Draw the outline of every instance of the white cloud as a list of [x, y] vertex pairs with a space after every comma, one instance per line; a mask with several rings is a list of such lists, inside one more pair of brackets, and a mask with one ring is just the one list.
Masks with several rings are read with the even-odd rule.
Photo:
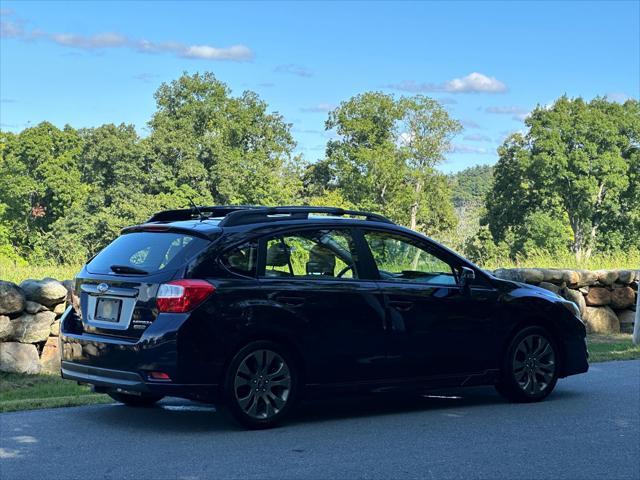
[[529, 116], [529, 112], [525, 112], [523, 113], [519, 113], [512, 116], [512, 119], [518, 121], [523, 121]]
[[468, 141], [482, 142], [491, 141], [491, 139], [489, 136], [480, 134], [471, 134], [463, 137], [463, 140]]
[[319, 104], [311, 107], [307, 107], [301, 108], [302, 113], [303, 112], [312, 113], [318, 113], [329, 112], [335, 109], [336, 105], [328, 103], [321, 103]]
[[461, 78], [455, 78], [439, 84], [433, 83], [417, 83], [414, 81], [404, 81], [399, 83], [386, 85], [385, 87], [413, 93], [428, 92], [470, 93], [505, 93], [508, 89], [505, 84], [494, 77], [490, 77], [481, 73], [473, 72], [468, 75]]
[[120, 34], [114, 33], [102, 33], [90, 36], [77, 35], [73, 34], [52, 34], [48, 36], [50, 40], [60, 45], [89, 50], [91, 49], [110, 48], [126, 46], [128, 43], [128, 39]]
[[492, 106], [485, 108], [485, 112], [495, 114], [513, 114], [511, 115], [518, 114], [527, 113], [527, 110], [514, 106]]
[[489, 77], [478, 72], [474, 72], [462, 78], [456, 78], [450, 81], [445, 84], [445, 90], [450, 92], [461, 93], [475, 92], [496, 93], [502, 93], [507, 91], [507, 86], [502, 82], [493, 77]]
[[465, 128], [480, 129], [483, 127], [473, 120], [469, 119], [464, 119], [460, 121], [462, 122], [461, 123]]
[[24, 36], [24, 31], [21, 25], [13, 22], [1, 20], [0, 23], [0, 38], [20, 38]]
[[150, 73], [139, 73], [141, 74], [134, 75], [133, 78], [140, 81], [147, 83], [148, 83], [159, 78], [159, 75]]
[[453, 146], [452, 151], [453, 153], [464, 154], [485, 154], [489, 153], [489, 150], [485, 148], [471, 146], [465, 145], [457, 144]]
[[275, 67], [274, 72], [278, 73], [282, 73], [294, 75], [307, 78], [313, 76], [313, 72], [306, 67], [301, 65], [293, 64], [287, 64], [285, 65], [279, 65]]
[[192, 58], [214, 60], [250, 60], [254, 55], [248, 47], [241, 45], [236, 45], [225, 48], [218, 48], [205, 45], [196, 45], [186, 47], [181, 55], [187, 58]]
[[243, 45], [236, 45], [221, 48], [208, 45], [187, 45], [177, 42], [155, 42], [147, 40], [136, 40], [115, 32], [108, 32], [91, 35], [82, 35], [71, 33], [50, 33], [36, 29], [29, 32], [25, 31], [19, 23], [2, 20], [0, 24], [0, 37], [5, 38], [21, 39], [26, 41], [39, 40], [49, 41], [62, 46], [88, 51], [118, 48], [125, 48], [142, 53], [169, 53], [180, 57], [197, 59], [214, 60], [247, 61], [253, 59], [253, 52], [247, 47]]
[[619, 103], [623, 103], [630, 99], [632, 99], [632, 97], [622, 92], [612, 92], [606, 94], [605, 97], [610, 101]]
[[524, 121], [528, 117], [530, 113], [528, 110], [515, 106], [491, 106], [484, 109], [486, 113], [505, 115], [511, 115], [513, 120], [520, 121]]
[[410, 146], [412, 139], [413, 141], [414, 135], [410, 132], [404, 132], [399, 135], [398, 142], [401, 145], [406, 146]]

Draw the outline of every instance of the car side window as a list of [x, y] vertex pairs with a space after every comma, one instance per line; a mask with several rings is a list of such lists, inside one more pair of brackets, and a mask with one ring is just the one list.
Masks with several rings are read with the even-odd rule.
[[457, 282], [452, 266], [441, 259], [415, 241], [406, 237], [387, 232], [369, 231], [364, 234], [382, 280], [456, 286]]
[[255, 277], [257, 265], [257, 253], [258, 251], [257, 242], [251, 242], [231, 249], [224, 253], [221, 258], [222, 262], [228, 270], [234, 273], [246, 276]]
[[352, 237], [348, 231], [327, 229], [319, 230], [305, 230], [268, 238], [266, 242], [265, 268], [264, 277], [285, 277], [315, 279], [325, 279], [330, 278], [353, 279], [357, 278], [357, 268], [355, 262], [355, 249]]

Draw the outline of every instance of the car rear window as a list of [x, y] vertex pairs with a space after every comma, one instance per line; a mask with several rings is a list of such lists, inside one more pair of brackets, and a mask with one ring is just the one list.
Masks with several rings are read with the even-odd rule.
[[133, 274], [136, 270], [142, 273], [154, 273], [166, 269], [177, 268], [189, 258], [204, 248], [210, 242], [202, 238], [182, 233], [168, 232], [134, 232], [120, 236], [105, 248], [87, 264], [87, 270], [92, 273], [105, 274], [121, 273], [126, 274], [129, 268]]

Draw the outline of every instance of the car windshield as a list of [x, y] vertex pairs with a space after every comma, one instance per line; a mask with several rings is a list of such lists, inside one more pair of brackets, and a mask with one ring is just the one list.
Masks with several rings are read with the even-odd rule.
[[87, 264], [87, 269], [90, 273], [107, 274], [139, 274], [154, 273], [169, 268], [175, 268], [199, 251], [209, 242], [204, 239], [183, 233], [167, 232], [133, 232], [119, 237], [104, 249]]

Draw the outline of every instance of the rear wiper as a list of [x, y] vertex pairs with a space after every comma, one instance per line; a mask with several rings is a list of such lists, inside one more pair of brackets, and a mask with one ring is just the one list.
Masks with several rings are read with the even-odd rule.
[[143, 275], [148, 274], [148, 272], [144, 270], [129, 266], [125, 265], [111, 265], [110, 268], [113, 272], [117, 273], [128, 274], [132, 274]]

